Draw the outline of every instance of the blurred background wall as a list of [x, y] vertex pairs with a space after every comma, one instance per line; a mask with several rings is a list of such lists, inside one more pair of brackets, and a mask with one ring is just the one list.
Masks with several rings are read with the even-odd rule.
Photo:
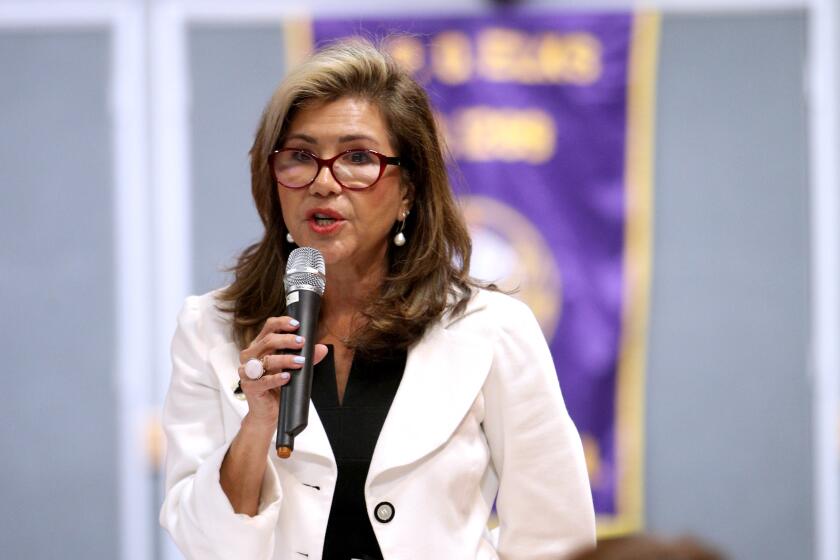
[[[245, 2], [238, 7], [204, 2], [65, 2], [0, 3], [0, 234], [0, 317], [7, 412], [0, 426], [2, 503], [0, 510], [0, 555], [12, 558], [178, 558], [156, 521], [160, 495], [153, 421], [168, 381], [168, 342], [183, 294], [205, 292], [227, 281], [223, 269], [260, 230], [249, 196], [247, 153], [260, 111], [285, 70], [286, 20], [297, 13], [278, 4]], [[645, 528], [658, 534], [695, 534], [741, 559], [839, 558], [818, 554], [816, 457], [820, 456], [813, 435], [813, 384], [811, 160], [808, 75], [809, 8], [807, 2], [719, 2], [698, 10], [699, 2], [662, 2], [656, 136], [653, 270], [646, 393]], [[311, 13], [357, 17], [383, 9], [396, 15], [486, 10], [486, 3], [470, 0], [431, 3], [421, 8], [389, 7], [383, 2], [357, 0], [352, 8], [340, 2], [312, 2]], [[527, 8], [570, 9], [593, 6], [582, 2], [522, 2]], [[629, 3], [613, 2], [607, 8], [628, 8]]]

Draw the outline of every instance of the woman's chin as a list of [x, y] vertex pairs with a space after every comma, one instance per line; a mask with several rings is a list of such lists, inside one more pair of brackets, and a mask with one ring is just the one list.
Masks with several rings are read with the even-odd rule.
[[328, 266], [337, 264], [343, 261], [347, 257], [345, 248], [341, 246], [341, 244], [334, 241], [322, 240], [314, 240], [310, 246], [320, 251], [324, 259], [325, 265]]
[[365, 260], [372, 255], [380, 254], [385, 256], [385, 247], [381, 251], [377, 250], [363, 251], [354, 240], [336, 239], [314, 239], [304, 239], [299, 246], [309, 246], [321, 252], [328, 271], [331, 267], [348, 265], [359, 266], [360, 260]]

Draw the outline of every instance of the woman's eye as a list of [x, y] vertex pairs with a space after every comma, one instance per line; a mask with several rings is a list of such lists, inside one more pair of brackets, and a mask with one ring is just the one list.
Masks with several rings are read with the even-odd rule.
[[292, 154], [292, 159], [296, 161], [303, 162], [307, 162], [312, 160], [312, 157], [308, 153], [301, 151], [293, 151]]
[[373, 160], [372, 156], [366, 151], [360, 151], [356, 152], [349, 153], [349, 162], [356, 164], [367, 164], [372, 162]]

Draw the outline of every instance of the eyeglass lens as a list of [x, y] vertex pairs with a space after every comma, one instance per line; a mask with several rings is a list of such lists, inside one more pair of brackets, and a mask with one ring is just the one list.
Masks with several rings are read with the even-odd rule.
[[[333, 162], [332, 171], [336, 180], [347, 188], [365, 188], [374, 184], [379, 177], [381, 166], [379, 158], [374, 154], [366, 150], [357, 150], [344, 154]], [[295, 188], [306, 186], [315, 179], [319, 169], [318, 162], [309, 154], [302, 151], [291, 150], [278, 152], [274, 158], [274, 173], [277, 180], [282, 184], [288, 187]]]

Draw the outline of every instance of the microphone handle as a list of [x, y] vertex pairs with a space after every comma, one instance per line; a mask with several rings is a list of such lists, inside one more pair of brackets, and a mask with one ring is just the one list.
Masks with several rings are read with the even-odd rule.
[[301, 369], [290, 371], [291, 377], [287, 385], [281, 386], [276, 444], [277, 454], [282, 458], [287, 458], [294, 448], [294, 438], [307, 426], [313, 375], [313, 356], [321, 296], [315, 291], [300, 289], [287, 295], [287, 307], [284, 314], [298, 320], [300, 324], [297, 334], [305, 338], [304, 345], [300, 351], [289, 353], [302, 356], [306, 359]]

